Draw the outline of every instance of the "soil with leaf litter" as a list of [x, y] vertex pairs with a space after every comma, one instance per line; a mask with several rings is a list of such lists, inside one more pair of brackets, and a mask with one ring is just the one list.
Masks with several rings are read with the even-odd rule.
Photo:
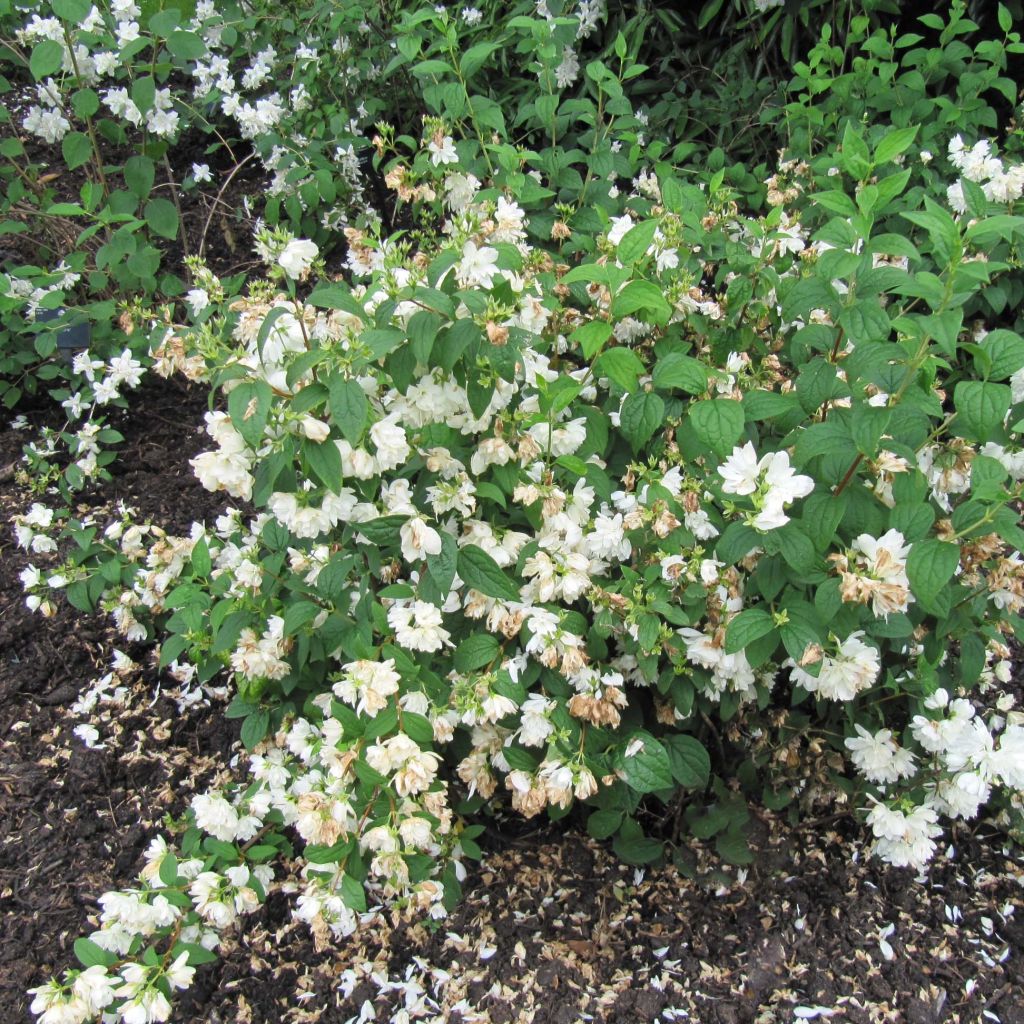
[[[752, 818], [756, 860], [747, 870], [724, 867], [698, 842], [688, 849], [694, 867], [685, 876], [673, 867], [635, 871], [581, 833], [502, 820], [489, 822], [483, 864], [470, 866], [464, 901], [433, 930], [380, 912], [349, 939], [319, 950], [305, 925], [291, 921], [292, 896], [281, 890], [228, 941], [220, 961], [198, 969], [194, 986], [176, 1002], [171, 1020], [186, 1024], [234, 1024], [414, 1020], [474, 1024], [689, 1021], [705, 1024], [769, 1024], [803, 1019], [918, 1024], [995, 1021], [1024, 1024], [1024, 857], [986, 825], [958, 826], [922, 880], [869, 859], [852, 820], [792, 827], [777, 815], [757, 810]], [[26, 990], [73, 963], [72, 943], [96, 918], [100, 893], [132, 883], [145, 848], [166, 814], [181, 815], [195, 792], [232, 775], [239, 723], [225, 719], [217, 698], [180, 711], [174, 681], [159, 673], [143, 648], [127, 648], [141, 668], [127, 678], [125, 703], [92, 714], [104, 748], [88, 750], [71, 730], [84, 719], [69, 709], [90, 682], [108, 672], [117, 640], [105, 618], [61, 606], [48, 620], [26, 610], [18, 574], [27, 562], [4, 524], [0, 570], [0, 1022], [28, 1021]], [[185, 531], [193, 518], [211, 522], [223, 504], [194, 481], [187, 460], [207, 445], [200, 428], [206, 395], [171, 382], [146, 387], [118, 426], [127, 438], [112, 482], [82, 501], [100, 514], [121, 499], [170, 531]], [[29, 432], [0, 432], [0, 466], [14, 462]], [[30, 498], [9, 481], [0, 493], [5, 519], [28, 506]], [[36, 425], [50, 415], [42, 408], [28, 417]]]

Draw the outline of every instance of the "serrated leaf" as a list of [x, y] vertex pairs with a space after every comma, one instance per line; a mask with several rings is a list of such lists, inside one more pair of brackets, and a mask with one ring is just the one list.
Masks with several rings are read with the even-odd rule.
[[117, 956], [105, 950], [90, 939], [83, 937], [75, 940], [73, 947], [76, 957], [85, 968], [96, 966], [110, 967], [117, 962]]
[[708, 390], [708, 373], [703, 364], [693, 357], [673, 351], [658, 360], [653, 371], [653, 383], [657, 388], [682, 390], [692, 395], [702, 395]]
[[735, 865], [747, 865], [753, 862], [754, 856], [747, 839], [742, 831], [731, 829], [717, 836], [715, 845], [717, 853], [728, 863]]
[[241, 730], [241, 740], [247, 750], [251, 750], [266, 737], [269, 727], [269, 712], [265, 709], [258, 709], [244, 719]]
[[330, 380], [328, 404], [333, 420], [347, 440], [354, 446], [358, 444], [362, 436], [369, 412], [369, 403], [364, 391], [355, 380], [335, 377]]
[[944, 589], [955, 572], [959, 563], [960, 549], [958, 545], [933, 539], [926, 539], [912, 544], [907, 560], [907, 574], [913, 595], [926, 611], [933, 610], [935, 602]]
[[611, 809], [602, 809], [594, 812], [587, 818], [587, 832], [593, 838], [600, 841], [608, 839], [618, 830], [623, 820], [623, 811]]
[[497, 639], [493, 635], [485, 633], [470, 635], [459, 644], [455, 651], [454, 658], [454, 665], [457, 672], [467, 673], [487, 666], [497, 658], [500, 652], [500, 646]]
[[348, 874], [343, 874], [341, 880], [341, 897], [347, 907], [357, 913], [365, 913], [367, 908], [366, 893], [362, 883]]
[[304, 459], [311, 470], [324, 486], [336, 494], [341, 490], [343, 479], [343, 469], [341, 456], [337, 446], [330, 438], [322, 443], [304, 439], [302, 443], [302, 451]]
[[518, 589], [490, 555], [475, 545], [467, 545], [459, 550], [457, 563], [459, 575], [467, 587], [474, 589], [487, 596], [506, 601], [518, 601], [520, 597]]
[[570, 342], [579, 344], [584, 357], [589, 360], [599, 351], [612, 335], [613, 329], [609, 322], [600, 320], [592, 320], [573, 331], [569, 338]]
[[671, 788], [673, 780], [668, 752], [660, 741], [644, 731], [639, 731], [630, 736], [627, 747], [638, 741], [642, 743], [642, 748], [628, 756], [622, 750], [618, 758], [623, 776], [628, 786], [638, 793], [643, 794]]
[[398, 544], [400, 537], [400, 530], [409, 517], [403, 515], [390, 515], [352, 525], [361, 534], [371, 543], [380, 546]]
[[740, 612], [730, 620], [725, 633], [725, 650], [727, 654], [737, 653], [756, 640], [770, 633], [777, 627], [771, 615], [762, 608], [748, 608]]
[[433, 727], [426, 717], [412, 712], [404, 711], [401, 716], [401, 731], [419, 745], [425, 747], [432, 743], [434, 739]]
[[970, 439], [982, 442], [992, 441], [994, 432], [1000, 430], [1011, 403], [1011, 390], [1007, 385], [981, 381], [960, 381], [954, 389], [954, 402], [957, 414], [956, 425], [966, 431]]
[[62, 66], [64, 54], [64, 47], [51, 39], [44, 39], [33, 48], [29, 61], [29, 69], [35, 81], [40, 81], [57, 73]]
[[627, 231], [618, 244], [616, 253], [620, 263], [625, 267], [636, 262], [645, 256], [653, 241], [658, 227], [658, 220], [652, 219], [639, 223]]
[[272, 393], [269, 385], [264, 381], [244, 381], [233, 388], [228, 397], [228, 410], [232, 425], [250, 448], [258, 448], [261, 444], [272, 400]]
[[162, 198], [149, 199], [144, 208], [144, 217], [151, 230], [159, 236], [169, 240], [177, 239], [179, 232], [179, 220], [177, 211], [172, 201]]
[[632, 350], [621, 346], [604, 350], [597, 359], [594, 366], [595, 375], [599, 377], [607, 377], [628, 393], [634, 392], [637, 387], [638, 377], [646, 372], [644, 364]]
[[622, 433], [629, 441], [634, 451], [638, 452], [647, 444], [664, 422], [665, 406], [661, 397], [652, 392], [641, 392], [627, 396], [623, 404], [620, 414], [620, 428]]
[[693, 404], [688, 411], [689, 420], [698, 438], [718, 455], [727, 456], [739, 441], [744, 429], [744, 414], [742, 405], [737, 401], [720, 398]]
[[877, 146], [874, 155], [874, 161], [876, 165], [888, 162], [907, 150], [913, 142], [918, 132], [917, 126], [903, 128], [897, 128], [889, 131]]
[[636, 313], [642, 314], [640, 319], [657, 324], [666, 324], [672, 315], [672, 310], [659, 287], [648, 280], [635, 280], [628, 283], [612, 300], [612, 312], [615, 317], [623, 317]]
[[692, 789], [704, 789], [710, 780], [710, 757], [704, 746], [693, 736], [681, 734], [665, 737], [664, 743], [669, 759], [672, 776], [679, 785]]

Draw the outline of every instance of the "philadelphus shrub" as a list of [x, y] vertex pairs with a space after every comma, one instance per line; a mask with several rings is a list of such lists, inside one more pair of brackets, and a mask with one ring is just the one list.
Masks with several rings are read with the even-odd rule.
[[155, 843], [140, 888], [106, 900], [100, 928], [80, 950], [87, 969], [37, 990], [35, 1008], [49, 1022], [109, 1012], [130, 1021], [164, 1019], [166, 1001], [236, 916], [254, 908], [270, 879], [267, 861], [301, 837], [306, 885], [295, 909], [322, 941], [352, 931], [370, 896], [424, 917], [441, 916], [457, 896], [461, 859], [479, 853], [462, 818], [489, 801], [557, 818], [584, 802], [590, 831], [635, 864], [657, 860], [663, 844], [644, 836], [637, 813], [688, 789], [687, 827], [737, 861], [747, 856], [732, 778], [776, 808], [857, 793], [880, 857], [920, 870], [935, 852], [941, 818], [972, 818], [994, 796], [1005, 822], [1020, 811], [1024, 783], [1024, 718], [1008, 693], [1008, 638], [1024, 607], [1024, 560], [1015, 502], [1021, 498], [1024, 339], [964, 322], [964, 310], [1001, 269], [1024, 220], [964, 184], [968, 212], [955, 215], [920, 192], [905, 196], [914, 130], [885, 133], [873, 148], [851, 127], [825, 191], [805, 167], [766, 215], [741, 212], [719, 175], [699, 184], [657, 166], [531, 235], [531, 212], [549, 210], [554, 192], [522, 155], [495, 143], [490, 175], [479, 143], [430, 118], [415, 158], [389, 164], [388, 183], [414, 200], [415, 235], [386, 239], [350, 228], [344, 278], [327, 273], [312, 242], [268, 230], [257, 241], [271, 274], [224, 310], [213, 304], [156, 338], [157, 371], [205, 374], [227, 399], [206, 421], [212, 447], [192, 461], [200, 481], [232, 500], [217, 522], [177, 538], [138, 524], [67, 525], [79, 547], [49, 583], [86, 593], [104, 566], [103, 600], [128, 638], [161, 637], [161, 663], [192, 662], [201, 681], [227, 670], [238, 690], [230, 708], [252, 753], [249, 785], [196, 797], [177, 852]]

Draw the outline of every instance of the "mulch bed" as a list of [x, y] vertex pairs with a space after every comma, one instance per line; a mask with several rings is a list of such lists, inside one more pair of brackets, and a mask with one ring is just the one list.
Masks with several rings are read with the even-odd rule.
[[[639, 872], [618, 862], [605, 846], [561, 827], [515, 833], [502, 822], [488, 828], [485, 863], [471, 869], [463, 903], [433, 930], [380, 913], [343, 944], [317, 950], [306, 926], [291, 921], [291, 897], [280, 889], [227, 945], [222, 960], [198, 970], [194, 987], [177, 1002], [172, 1019], [180, 1024], [260, 1024], [358, 1020], [567, 1024], [590, 1020], [619, 1024], [680, 1020], [707, 1024], [771, 1024], [806, 1019], [923, 1024], [994, 1021], [1024, 1024], [1024, 856], [986, 825], [959, 826], [922, 881], [871, 860], [850, 820], [792, 828], [775, 814], [756, 812], [757, 862], [747, 871], [724, 867], [695, 842], [693, 878], [668, 867]], [[62, 605], [51, 620], [26, 610], [18, 574], [27, 562], [6, 531], [0, 540], [0, 1021], [28, 1021], [26, 990], [73, 963], [72, 948], [105, 890], [130, 884], [165, 813], [177, 814], [237, 755], [237, 723], [225, 720], [216, 701], [179, 711], [171, 681], [157, 673], [146, 650], [120, 645], [103, 615], [85, 616]], [[185, 531], [193, 518], [211, 520], [223, 504], [194, 482], [186, 460], [207, 445], [199, 429], [206, 402], [204, 393], [171, 382], [147, 385], [120, 428], [127, 438], [113, 482], [84, 501], [99, 511], [122, 499], [171, 531]], [[84, 719], [68, 710], [91, 681], [109, 671], [113, 648], [125, 649], [142, 667], [126, 681], [127, 701], [103, 722], [104, 749], [87, 749], [71, 730]], [[29, 434], [12, 429], [0, 434], [0, 466], [12, 462]], [[31, 498], [9, 482], [0, 491], [5, 518], [26, 507]], [[36, 424], [49, 415], [42, 409], [29, 413]]]

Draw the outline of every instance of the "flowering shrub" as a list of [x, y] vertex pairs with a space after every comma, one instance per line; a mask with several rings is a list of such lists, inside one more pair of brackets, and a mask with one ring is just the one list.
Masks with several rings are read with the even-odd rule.
[[[648, 143], [622, 85], [636, 76], [621, 41], [617, 74], [599, 60], [577, 68], [566, 50], [583, 22], [544, 12], [508, 24], [522, 39], [537, 93], [520, 115], [543, 148], [512, 145], [501, 106], [466, 86], [495, 48], [457, 53], [447, 14], [409, 13], [397, 48], [415, 76], [432, 79], [420, 138], [377, 126], [377, 158], [407, 232], [349, 224], [343, 264], [314, 239], [266, 225], [255, 236], [268, 275], [236, 296], [197, 262], [186, 322], [160, 321], [152, 336], [155, 371], [208, 380], [220, 398], [205, 419], [212, 447], [192, 461], [199, 480], [231, 500], [223, 515], [179, 538], [125, 516], [101, 528], [40, 504], [18, 522], [18, 542], [55, 564], [24, 575], [30, 601], [42, 604], [61, 588], [76, 605], [102, 604], [128, 639], [159, 641], [162, 666], [193, 666], [200, 683], [226, 674], [250, 759], [250, 781], [198, 797], [171, 843], [155, 841], [139, 888], [104, 898], [100, 929], [77, 950], [86, 970], [37, 989], [35, 1008], [48, 1022], [114, 1012], [129, 1021], [167, 1018], [167, 1001], [238, 916], [255, 908], [272, 878], [271, 861], [301, 838], [305, 887], [295, 910], [322, 943], [355, 929], [360, 913], [383, 901], [416, 916], [441, 917], [457, 896], [463, 858], [479, 854], [469, 817], [494, 803], [557, 820], [582, 805], [589, 831], [636, 865], [662, 858], [665, 819], [714, 844], [725, 859], [746, 863], [746, 799], [797, 810], [852, 800], [887, 862], [924, 870], [946, 819], [975, 817], [987, 804], [1006, 827], [1019, 827], [1024, 789], [1024, 718], [1009, 691], [1009, 634], [1020, 630], [1024, 577], [1018, 510], [1024, 477], [1024, 338], [993, 320], [992, 294], [1016, 266], [1024, 221], [1015, 211], [1024, 175], [987, 140], [950, 133], [934, 156], [922, 151], [917, 125], [859, 127], [850, 117], [822, 154], [785, 154], [751, 205], [717, 171], [673, 166], [662, 139]], [[562, 102], [558, 93], [579, 76], [587, 98]], [[56, 532], [74, 545], [55, 561]]]

